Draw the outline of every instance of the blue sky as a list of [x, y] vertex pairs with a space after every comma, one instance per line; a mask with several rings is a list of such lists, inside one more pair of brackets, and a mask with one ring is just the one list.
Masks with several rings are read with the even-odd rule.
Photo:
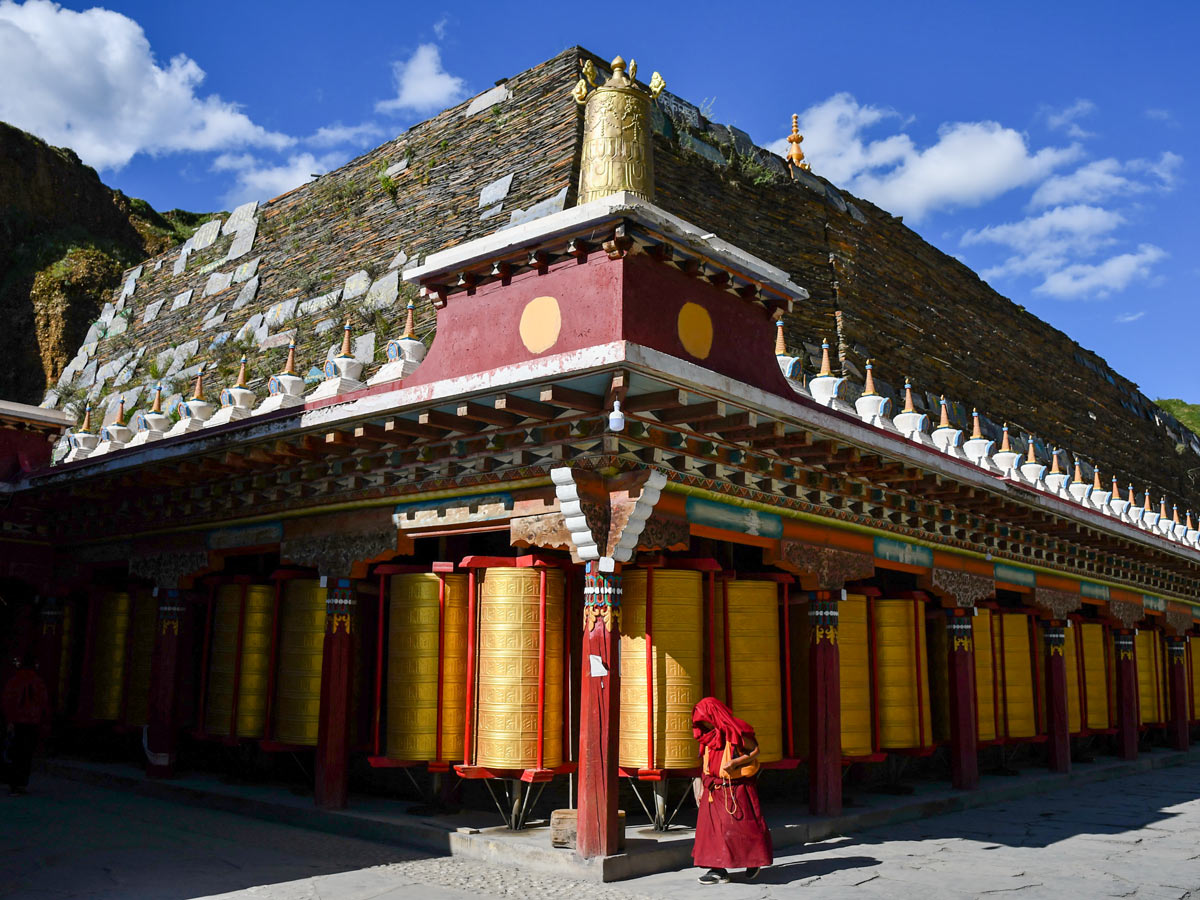
[[642, 72], [661, 71], [671, 92], [711, 108], [714, 120], [741, 127], [766, 147], [788, 134], [791, 113], [800, 113], [813, 171], [899, 215], [937, 247], [965, 261], [1000, 291], [1100, 354], [1152, 397], [1177, 396], [1200, 402], [1193, 351], [1200, 314], [1195, 303], [1200, 269], [1195, 156], [1200, 129], [1194, 47], [1200, 34], [1200, 5], [1189, 2], [994, 3], [682, 4], [343, 3], [112, 2], [105, 6], [0, 0], [0, 118], [78, 152], [109, 183], [160, 208], [208, 210], [273, 196], [382, 142], [442, 109], [574, 44], [639, 61]]

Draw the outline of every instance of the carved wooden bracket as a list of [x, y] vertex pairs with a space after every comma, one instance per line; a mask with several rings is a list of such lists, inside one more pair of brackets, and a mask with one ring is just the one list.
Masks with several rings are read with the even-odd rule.
[[765, 561], [799, 576], [805, 590], [841, 590], [846, 583], [873, 577], [875, 573], [874, 557], [868, 554], [811, 545], [789, 540], [781, 540], [778, 552], [774, 554], [769, 548], [763, 552]]
[[1145, 616], [1145, 610], [1143, 604], [1135, 602], [1113, 599], [1109, 599], [1108, 604], [1109, 614], [1127, 628], [1131, 628]]
[[974, 608], [978, 603], [994, 596], [996, 588], [994, 578], [958, 570], [934, 568], [928, 578], [928, 587], [933, 593], [953, 599], [956, 606], [962, 608]]
[[536, 515], [515, 518], [510, 521], [510, 542], [514, 547], [565, 550], [570, 552], [574, 562], [580, 562], [576, 548], [561, 512], [551, 512]]
[[376, 558], [397, 551], [398, 535], [395, 529], [354, 534], [337, 533], [298, 536], [284, 539], [281, 543], [280, 552], [281, 561], [295, 565], [315, 569], [319, 575], [330, 577], [365, 577], [368, 563]]
[[191, 577], [201, 573], [209, 567], [209, 556], [207, 551], [199, 550], [181, 552], [153, 554], [129, 558], [129, 573], [132, 577], [141, 578], [160, 588], [173, 589], [190, 586]]
[[1168, 608], [1165, 614], [1165, 621], [1168, 631], [1172, 634], [1178, 636], [1186, 634], [1192, 626], [1193, 622], [1193, 618], [1190, 611]]
[[594, 472], [566, 467], [551, 469], [551, 476], [560, 505], [564, 526], [575, 548], [572, 557], [581, 561], [600, 560], [602, 571], [608, 566], [631, 560], [638, 547], [641, 536], [666, 483], [666, 475], [657, 469], [646, 469], [608, 479]]
[[1055, 618], [1062, 618], [1069, 613], [1082, 607], [1082, 596], [1076, 593], [1041, 587], [1035, 587], [1032, 600], [1035, 606], [1048, 612]]

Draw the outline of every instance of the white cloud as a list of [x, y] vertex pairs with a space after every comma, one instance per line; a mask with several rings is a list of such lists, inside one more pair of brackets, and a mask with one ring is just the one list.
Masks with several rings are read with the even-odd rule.
[[304, 143], [314, 147], [329, 147], [345, 145], [366, 146], [371, 144], [386, 134], [385, 130], [374, 122], [365, 122], [357, 125], [348, 126], [337, 123], [319, 128], [315, 133], [304, 139]]
[[[1119, 195], [1145, 192], [1152, 189], [1169, 190], [1174, 186], [1177, 171], [1182, 161], [1182, 156], [1167, 151], [1156, 161], [1137, 159], [1123, 163], [1113, 157], [1090, 162], [1067, 174], [1050, 176], [1033, 193], [1031, 205], [1036, 207], [1085, 202], [1090, 203], [1107, 200]], [[1157, 183], [1149, 183], [1130, 176], [1145, 174], [1157, 179]]]
[[1176, 124], [1174, 116], [1170, 110], [1162, 108], [1147, 108], [1144, 113], [1146, 117], [1152, 120], [1164, 122], [1170, 124]]
[[438, 46], [434, 44], [420, 44], [407, 61], [397, 61], [393, 63], [393, 73], [397, 94], [395, 98], [377, 103], [376, 110], [380, 112], [428, 112], [440, 110], [462, 99], [465, 94], [465, 79], [448, 74], [443, 67]]
[[56, 144], [72, 147], [85, 162], [98, 168], [119, 169], [138, 153], [160, 154], [187, 151], [209, 151], [252, 146], [282, 149], [294, 143], [292, 137], [258, 126], [236, 105], [213, 94], [196, 94], [206, 75], [197, 63], [181, 53], [164, 66], [157, 60], [140, 25], [124, 15], [97, 7], [79, 13], [45, 0], [30, 0], [22, 5], [6, 0], [0, 2], [0, 118]]
[[[899, 115], [893, 111], [859, 104], [850, 94], [840, 93], [806, 110], [801, 116], [804, 149], [816, 172], [885, 208], [915, 221], [938, 209], [978, 206], [1021, 186], [1039, 182], [1057, 168], [1079, 157], [1079, 147], [1045, 148], [1032, 153], [1023, 134], [994, 122], [952, 123], [940, 127], [937, 142], [921, 150], [908, 134], [900, 133], [870, 141], [863, 131]], [[786, 139], [772, 144], [771, 149], [781, 154], [786, 151]]]
[[444, 16], [432, 26], [434, 33], [438, 40], [443, 40], [445, 37], [448, 21], [448, 16]]
[[277, 196], [308, 182], [344, 162], [343, 154], [333, 153], [318, 157], [306, 152], [289, 156], [286, 162], [275, 164], [264, 162], [248, 154], [223, 154], [214, 160], [213, 168], [218, 171], [236, 172], [236, 184], [223, 198], [226, 205], [231, 208], [249, 200], [266, 200]]
[[1039, 275], [1044, 278], [1067, 267], [1074, 260], [1090, 257], [1114, 242], [1111, 233], [1125, 220], [1119, 213], [1093, 206], [1078, 205], [1056, 208], [1020, 221], [970, 230], [965, 233], [961, 241], [964, 246], [994, 244], [1016, 252], [1002, 263], [979, 273], [985, 280], [1022, 275]]
[[1080, 139], [1092, 137], [1093, 133], [1086, 131], [1078, 124], [1078, 120], [1089, 116], [1096, 111], [1096, 106], [1091, 100], [1079, 99], [1074, 104], [1061, 110], [1055, 110], [1047, 108], [1044, 111], [1047, 123], [1051, 129], [1064, 131], [1070, 137]]
[[1129, 312], [1120, 314], [1115, 317], [1114, 322], [1120, 324], [1130, 323], [1139, 320], [1145, 316], [1145, 311], [1140, 311], [1136, 312]]
[[1150, 244], [1141, 244], [1136, 252], [1117, 255], [1097, 264], [1074, 264], [1050, 275], [1033, 291], [1064, 299], [1073, 299], [1090, 295], [1102, 297], [1125, 288], [1134, 280], [1143, 280], [1149, 277], [1153, 265], [1168, 255], [1162, 249]]

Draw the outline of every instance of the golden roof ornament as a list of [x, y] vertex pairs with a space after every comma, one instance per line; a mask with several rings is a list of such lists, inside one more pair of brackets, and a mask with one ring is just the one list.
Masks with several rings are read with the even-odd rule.
[[349, 317], [345, 321], [341, 350], [339, 356], [343, 358], [353, 357], [351, 339], [351, 323]]
[[805, 155], [800, 146], [804, 139], [799, 131], [798, 122], [798, 114], [792, 114], [792, 132], [787, 138], [788, 146], [786, 157], [789, 164], [805, 171], [811, 171], [810, 164], [805, 160]]
[[1151, 499], [1148, 488], [1144, 495], [1144, 505], [1143, 507], [1145, 512], [1151, 512]]
[[946, 399], [943, 394], [940, 399], [940, 418], [938, 428], [950, 428], [951, 426], [948, 414], [948, 407]]
[[92, 407], [90, 403], [85, 406], [85, 415], [79, 430], [82, 433], [91, 433], [91, 419]]
[[781, 319], [776, 321], [776, 329], [775, 352], [775, 356], [788, 356], [787, 352], [784, 331], [784, 321]]
[[1002, 440], [999, 452], [1012, 452], [1009, 435], [1009, 431], [1007, 423], [1004, 423], [1002, 433]]
[[119, 402], [115, 423], [117, 425], [125, 425], [126, 412], [124, 397], [122, 397]]
[[1093, 491], [1099, 493], [1103, 491], [1101, 483], [1099, 466], [1097, 464], [1094, 468]]
[[906, 378], [904, 387], [905, 395], [903, 413], [916, 413], [913, 397], [911, 380]]
[[589, 59], [581, 62], [581, 76], [571, 93], [576, 102], [585, 108], [578, 203], [583, 204], [622, 191], [629, 192], [647, 201], [654, 200], [654, 182], [650, 102], [658, 97], [666, 83], [656, 71], [647, 92], [636, 85], [636, 61], [625, 62], [619, 55], [611, 63], [612, 74], [606, 82], [597, 86], [595, 64]]
[[873, 361], [868, 359], [865, 364], [866, 371], [863, 396], [876, 396], [877, 392], [873, 375]]
[[829, 350], [829, 345], [828, 341], [822, 340], [822, 347], [821, 367], [818, 375], [822, 377], [832, 376], [831, 364]]
[[1134, 487], [1131, 482], [1128, 486], [1128, 503], [1131, 509], [1132, 508], [1136, 507], [1136, 499], [1135, 494]]
[[296, 346], [294, 341], [289, 342], [287, 358], [283, 370], [281, 374], [295, 375], [295, 356]]
[[981, 427], [980, 417], [977, 409], [973, 408], [972, 413], [973, 424], [971, 438], [973, 440], [978, 440], [983, 438]]
[[198, 372], [196, 378], [193, 395], [191, 399], [202, 401], [203, 399], [203, 372]]
[[152, 406], [151, 413], [162, 414], [162, 384], [157, 384], [155, 390], [155, 395]]
[[1167, 510], [1166, 498], [1164, 494], [1160, 501], [1160, 519], [1166, 519], [1167, 515], [1168, 515]]
[[406, 320], [402, 337], [409, 339], [416, 339], [414, 315], [414, 302], [410, 299], [407, 303]]
[[1080, 484], [1084, 483], [1083, 480], [1080, 460], [1076, 458], [1074, 469], [1073, 483]]
[[1030, 464], [1037, 464], [1035, 443], [1032, 435], [1028, 436], [1027, 449], [1026, 462]]
[[235, 385], [236, 387], [245, 388], [247, 387], [247, 357], [242, 355], [239, 372]]
[[1052, 452], [1052, 466], [1050, 474], [1061, 474], [1060, 461], [1060, 450], [1055, 448]]

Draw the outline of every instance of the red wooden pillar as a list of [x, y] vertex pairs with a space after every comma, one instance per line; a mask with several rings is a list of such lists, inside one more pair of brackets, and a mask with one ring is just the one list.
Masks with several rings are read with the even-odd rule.
[[48, 688], [50, 700], [50, 708], [55, 711], [58, 707], [58, 696], [63, 638], [63, 605], [56, 597], [43, 597], [40, 603], [40, 632], [37, 645], [37, 661], [38, 671]]
[[1136, 758], [1138, 753], [1138, 718], [1137, 714], [1138, 690], [1134, 654], [1134, 635], [1131, 629], [1122, 628], [1114, 631], [1114, 645], [1116, 653], [1116, 672], [1117, 704], [1116, 708], [1117, 730], [1117, 754], [1121, 759], [1131, 760]]
[[614, 855], [618, 846], [618, 777], [619, 683], [619, 628], [621, 577], [619, 571], [601, 573], [598, 562], [588, 562], [585, 575], [579, 744], [577, 853], [584, 858]]
[[840, 680], [838, 636], [838, 602], [844, 595], [844, 591], [814, 591], [809, 607], [811, 642], [809, 657], [809, 807], [814, 815], [838, 815], [842, 809], [840, 711]]
[[1186, 638], [1181, 636], [1166, 636], [1168, 669], [1167, 678], [1169, 686], [1170, 704], [1167, 731], [1168, 740], [1171, 747], [1178, 750], [1187, 750], [1189, 746], [1189, 721], [1187, 697], [1188, 688], [1186, 658]]
[[350, 739], [350, 713], [353, 677], [352, 669], [353, 651], [351, 633], [355, 595], [351, 579], [321, 577], [321, 584], [327, 590], [326, 611], [326, 629], [324, 638], [318, 738], [316, 754], [314, 799], [319, 808], [340, 809], [347, 806]]
[[1071, 759], [1065, 661], [1065, 633], [1063, 621], [1053, 620], [1044, 627], [1043, 631], [1046, 648], [1045, 687], [1046, 694], [1047, 760], [1050, 771], [1061, 773], [1070, 772]]
[[145, 742], [147, 761], [147, 774], [151, 777], [168, 778], [174, 774], [180, 714], [180, 630], [185, 608], [179, 590], [156, 588], [154, 592], [158, 602], [158, 614], [151, 668], [148, 723]]
[[948, 644], [948, 671], [950, 730], [950, 755], [952, 786], [960, 790], [976, 789], [979, 784], [977, 745], [978, 728], [976, 706], [975, 669], [972, 619], [968, 616], [974, 610], [956, 608], [947, 610]]

